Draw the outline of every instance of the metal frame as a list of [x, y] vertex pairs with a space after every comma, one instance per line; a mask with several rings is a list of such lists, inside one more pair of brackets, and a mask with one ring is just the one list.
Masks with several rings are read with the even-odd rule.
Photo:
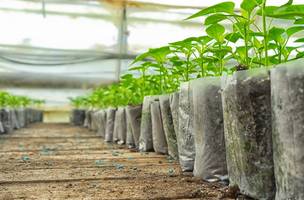
[[126, 4], [123, 4], [123, 5], [120, 11], [120, 16], [121, 20], [119, 21], [118, 32], [119, 30], [118, 37], [118, 51], [119, 57], [117, 61], [116, 71], [115, 78], [116, 81], [119, 81], [120, 79], [121, 72], [122, 60], [123, 55], [127, 54], [128, 45], [127, 42], [127, 26], [128, 28], [127, 21], [127, 11]]

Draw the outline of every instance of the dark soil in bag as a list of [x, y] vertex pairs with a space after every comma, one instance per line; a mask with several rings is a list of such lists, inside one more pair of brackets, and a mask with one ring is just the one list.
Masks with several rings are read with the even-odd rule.
[[270, 85], [269, 70], [264, 68], [259, 69], [248, 70], [236, 72], [233, 76], [223, 77], [222, 86], [223, 90], [222, 95], [224, 118], [225, 135], [228, 172], [231, 186], [237, 185], [242, 193], [256, 199], [274, 199], [275, 188], [273, 162], [272, 139], [271, 103], [270, 96]]
[[152, 128], [153, 146], [155, 152], [158, 153], [163, 154], [167, 154], [168, 152], [168, 147], [164, 131], [163, 126], [162, 118], [161, 116], [160, 105], [159, 101], [154, 101], [151, 105], [151, 114]]
[[271, 70], [272, 109], [273, 117], [272, 116], [273, 126], [273, 144], [276, 187], [276, 200], [284, 200], [288, 199], [297, 200], [304, 199], [304, 80], [303, 59], [300, 60], [281, 65]]
[[126, 114], [127, 120], [130, 124], [130, 126], [131, 132], [133, 136], [134, 142], [136, 148], [139, 148], [139, 144], [140, 130], [141, 123], [142, 109], [142, 105], [138, 105], [140, 106], [127, 106], [126, 110]]
[[221, 181], [228, 181], [228, 176], [226, 160], [226, 153], [224, 133], [224, 129], [221, 94], [221, 79], [217, 77], [207, 77], [191, 81], [191, 86], [193, 90], [193, 106], [194, 120], [193, 127], [195, 142], [195, 148], [196, 152], [193, 175], [210, 182]]
[[108, 109], [107, 110], [107, 115], [106, 124], [105, 141], [108, 142], [113, 142], [113, 137], [114, 125], [116, 109], [114, 108], [110, 108]]
[[168, 153], [170, 157], [174, 159], [178, 159], [178, 151], [176, 135], [174, 127], [173, 118], [170, 106], [170, 96], [169, 94], [167, 95], [162, 95], [159, 97], [160, 101], [161, 114], [163, 125], [164, 132], [166, 137], [166, 139], [168, 146]]
[[158, 100], [158, 96], [146, 96], [144, 98], [142, 110], [141, 126], [140, 131], [139, 146], [139, 150], [145, 152], [154, 150], [153, 147], [152, 127], [151, 112], [151, 104], [156, 100]]
[[193, 103], [192, 93], [189, 82], [181, 83], [180, 90], [179, 98], [178, 127], [177, 140], [178, 146], [179, 160], [182, 170], [185, 171], [192, 172], [194, 167], [195, 151], [193, 129], [193, 118], [192, 107]]

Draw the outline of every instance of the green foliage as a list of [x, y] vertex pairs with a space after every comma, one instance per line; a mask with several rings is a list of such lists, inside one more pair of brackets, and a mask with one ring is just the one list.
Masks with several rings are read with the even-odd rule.
[[202, 10], [195, 14], [187, 18], [187, 19], [191, 19], [204, 16], [211, 14], [218, 13], [223, 13], [232, 14], [234, 13], [234, 9], [235, 5], [233, 2], [222, 2], [224, 3], [220, 3], [213, 6], [211, 6]]
[[0, 108], [9, 107], [17, 108], [20, 107], [34, 106], [38, 106], [44, 103], [45, 102], [41, 100], [31, 99], [27, 97], [23, 96], [16, 96], [12, 95], [7, 92], [0, 91]]
[[[288, 0], [283, 6], [270, 6], [266, 4], [266, 0], [242, 0], [240, 7], [240, 11], [235, 11], [235, 4], [231, 1], [223, 2], [201, 10], [186, 19], [203, 18], [203, 25], [205, 29], [205, 34], [199, 37], [192, 37], [179, 41], [170, 43], [166, 46], [158, 48], [150, 49], [146, 52], [136, 57], [130, 67], [129, 72], [138, 75], [134, 76], [130, 74], [123, 75], [120, 82], [94, 90], [92, 94], [88, 96], [72, 99], [72, 104], [76, 107], [102, 107], [132, 105], [140, 104], [145, 96], [161, 94], [173, 92], [177, 90], [181, 82], [186, 81], [200, 77], [213, 76], [220, 76], [224, 73], [232, 73], [240, 66], [246, 69], [279, 64], [304, 57], [303, 46], [304, 38], [298, 38], [299, 33], [304, 32], [304, 5], [294, 5], [292, 0]], [[289, 20], [294, 24], [286, 28], [272, 25], [274, 19]], [[236, 66], [231, 66], [227, 63], [236, 63]], [[289, 45], [293, 41], [296, 45]]]

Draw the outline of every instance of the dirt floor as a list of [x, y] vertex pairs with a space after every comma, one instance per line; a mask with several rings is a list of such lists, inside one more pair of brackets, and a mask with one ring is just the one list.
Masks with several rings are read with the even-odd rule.
[[108, 144], [102, 141], [100, 137], [84, 128], [74, 127], [67, 124], [36, 124], [8, 135], [0, 135], [0, 200], [21, 199], [37, 199], [41, 200], [48, 199], [52, 200], [57, 199], [167, 199], [228, 199], [222, 198], [226, 190], [222, 185], [206, 183], [200, 180], [181, 173], [178, 164], [165, 156], [152, 153], [140, 153], [126, 149], [122, 146]]

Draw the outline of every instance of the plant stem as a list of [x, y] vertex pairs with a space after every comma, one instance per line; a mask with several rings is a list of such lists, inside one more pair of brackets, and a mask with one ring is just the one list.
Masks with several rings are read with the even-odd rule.
[[262, 9], [263, 26], [264, 43], [264, 48], [265, 58], [264, 62], [265, 66], [268, 66], [269, 65], [268, 52], [268, 33], [267, 29], [266, 14], [266, 0], [263, 0]]
[[163, 81], [162, 88], [161, 92], [162, 94], [167, 91], [167, 83], [166, 79], [168, 74], [167, 73], [165, 70], [165, 67], [163, 63], [161, 63], [163, 62], [159, 63], [161, 67], [161, 70], [160, 71], [164, 70], [163, 71], [164, 73], [161, 72], [161, 81]]
[[202, 60], [201, 67], [201, 77], [204, 77], [204, 62]]
[[187, 55], [187, 59], [186, 70], [186, 81], [189, 81], [189, 65], [190, 61], [189, 63], [190, 58], [190, 55]]
[[[245, 27], [244, 25], [245, 34], [244, 36], [245, 48], [246, 59], [245, 63], [246, 61], [246, 65], [249, 69], [249, 55], [248, 50], [249, 52], [248, 43], [248, 34], [249, 26], [249, 22], [247, 21]], [[250, 20], [250, 17], [249, 18]]]
[[162, 78], [163, 74], [162, 76], [162, 72], [160, 69], [159, 76], [160, 90], [161, 95], [163, 92]]
[[282, 47], [283, 46], [279, 45], [279, 63], [282, 63]]
[[144, 94], [146, 90], [146, 77], [145, 68], [142, 72], [143, 80], [143, 90], [141, 91], [141, 95], [143, 98], [145, 94]]
[[260, 51], [259, 56], [259, 67], [261, 67], [262, 63], [262, 53]]
[[[221, 53], [220, 55], [220, 64], [219, 62], [220, 66], [220, 74], [218, 75], [222, 75], [223, 69], [223, 59]], [[220, 42], [219, 46], [220, 54], [222, 49], [222, 45]]]

